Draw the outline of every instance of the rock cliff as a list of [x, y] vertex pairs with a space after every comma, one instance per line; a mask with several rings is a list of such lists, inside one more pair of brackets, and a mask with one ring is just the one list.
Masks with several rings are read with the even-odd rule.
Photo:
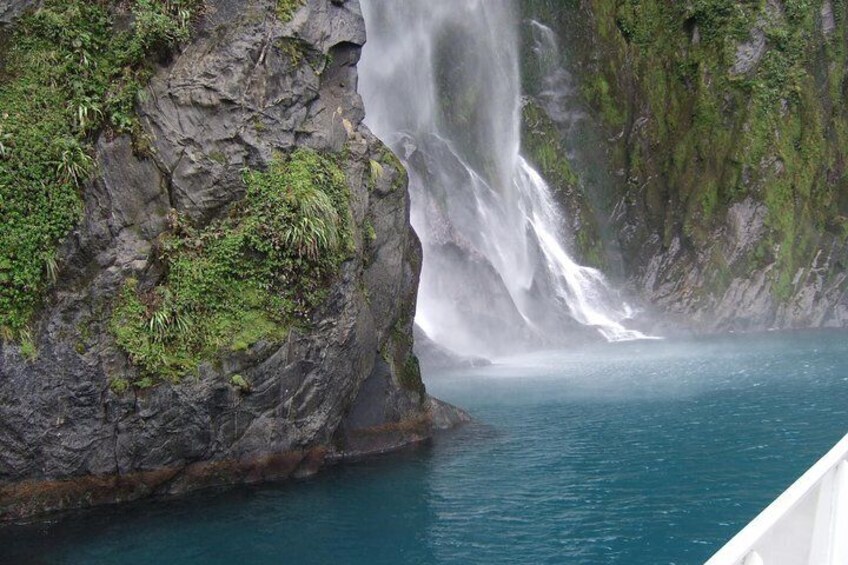
[[[528, 97], [531, 154], [539, 155], [540, 116], [554, 125], [564, 164], [549, 164], [547, 169], [572, 169], [580, 181], [562, 182], [573, 221], [599, 231], [603, 252], [577, 241], [574, 245], [589, 263], [600, 254], [608, 258], [607, 271], [617, 276], [664, 317], [701, 331], [842, 327], [848, 323], [846, 219], [846, 172], [848, 12], [845, 2], [777, 0], [764, 2], [694, 1], [672, 3], [622, 0], [600, 2], [529, 0], [521, 4], [525, 15], [525, 87]], [[556, 61], [545, 46], [558, 42]], [[552, 147], [542, 138], [542, 150]]]
[[[33, 315], [23, 339], [5, 339], [0, 346], [0, 521], [45, 511], [126, 500], [231, 483], [278, 479], [312, 473], [328, 462], [392, 449], [428, 438], [435, 429], [463, 421], [464, 414], [426, 395], [412, 348], [412, 322], [422, 252], [410, 227], [405, 171], [364, 125], [355, 69], [366, 32], [356, 0], [209, 0], [192, 17], [192, 38], [154, 57], [150, 77], [134, 104], [140, 128], [131, 135], [107, 127], [91, 135], [95, 172], [81, 183], [82, 215], [61, 243], [51, 270], [53, 281]], [[175, 231], [175, 217], [199, 230], [223, 226], [245, 195], [245, 170], [262, 171], [297, 148], [307, 148], [338, 163], [349, 193], [350, 249], [322, 290], [322, 300], [278, 339], [262, 338], [219, 350], [182, 378], [158, 381], [134, 363], [133, 352], [116, 343], [114, 308], [128, 282], [154, 291], [168, 275], [162, 241]], [[14, 19], [37, 2], [0, 1], [1, 34], [14, 33]], [[115, 28], [137, 25], [123, 3], [115, 2], [109, 14]]]
[[[397, 159], [365, 128], [355, 69], [366, 34], [357, 0], [186, 0], [87, 3], [83, 0], [0, 0], [0, 434], [0, 521], [60, 509], [313, 473], [326, 463], [407, 446], [467, 417], [426, 395], [412, 348], [413, 320], [422, 249], [410, 225], [406, 174]], [[842, 327], [848, 324], [848, 104], [848, 4], [843, 0], [800, 1], [523, 0], [524, 151], [551, 184], [565, 208], [571, 248], [582, 261], [602, 268], [664, 319], [701, 331]], [[302, 232], [270, 233], [266, 226], [293, 217]], [[72, 79], [63, 93], [52, 68]], [[27, 64], [14, 60], [28, 49], [36, 50]], [[27, 89], [41, 80], [49, 97]], [[92, 24], [80, 35], [66, 23]], [[436, 362], [455, 362], [436, 351]]]

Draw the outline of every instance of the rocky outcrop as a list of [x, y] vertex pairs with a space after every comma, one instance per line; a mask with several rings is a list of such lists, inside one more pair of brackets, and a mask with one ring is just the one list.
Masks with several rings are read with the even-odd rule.
[[[410, 225], [405, 173], [388, 160], [374, 176], [370, 161], [380, 161], [386, 149], [362, 124], [364, 111], [356, 89], [356, 65], [366, 32], [356, 0], [307, 0], [287, 22], [279, 19], [272, 0], [208, 0], [192, 41], [157, 69], [138, 107], [149, 151], [138, 151], [129, 137], [102, 135], [96, 145], [97, 176], [84, 187], [84, 218], [60, 249], [58, 280], [35, 325], [36, 359], [25, 358], [17, 344], [0, 344], [0, 520], [18, 518], [45, 511], [126, 500], [236, 482], [251, 482], [311, 474], [327, 463], [407, 445], [430, 437], [435, 429], [452, 426], [468, 418], [463, 413], [426, 395], [412, 351], [412, 323], [422, 251]], [[138, 371], [116, 344], [108, 328], [113, 301], [127, 277], [154, 282], [160, 276], [155, 239], [168, 228], [172, 209], [202, 224], [225, 213], [228, 205], [244, 196], [243, 168], [264, 169], [275, 154], [302, 146], [337, 155], [349, 185], [356, 252], [343, 265], [322, 306], [312, 313], [307, 329], [293, 329], [284, 343], [262, 343], [202, 364], [197, 376], [144, 389], [109, 387], [115, 377], [133, 381]], [[23, 2], [0, 2], [0, 15], [16, 15]], [[236, 373], [250, 386], [233, 385]]]

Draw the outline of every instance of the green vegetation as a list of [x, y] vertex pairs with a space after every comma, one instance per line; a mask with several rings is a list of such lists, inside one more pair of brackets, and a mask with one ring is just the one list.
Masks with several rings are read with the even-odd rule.
[[573, 249], [581, 263], [601, 268], [605, 265], [605, 254], [596, 219], [587, 204], [583, 185], [571, 166], [559, 132], [553, 122], [543, 109], [531, 101], [526, 101], [522, 109], [522, 150], [549, 184], [556, 192], [558, 198], [564, 202], [566, 208], [581, 226], [574, 234]]
[[38, 357], [38, 352], [31, 332], [27, 329], [22, 329], [19, 336], [20, 342], [20, 351], [22, 356], [29, 361], [33, 361]]
[[600, 109], [600, 113], [607, 124], [614, 128], [624, 127], [625, 116], [620, 104], [613, 99], [609, 83], [600, 73], [586, 79], [582, 86], [583, 95], [591, 104]]
[[109, 381], [109, 387], [112, 392], [119, 395], [125, 393], [129, 388], [129, 383], [126, 379], [120, 378], [114, 378]]
[[305, 0], [277, 0], [276, 7], [276, 14], [279, 20], [284, 23], [291, 21], [295, 14], [301, 7], [305, 5]]
[[[405, 190], [408, 184], [408, 174], [406, 169], [403, 165], [400, 160], [388, 147], [384, 147], [380, 153], [378, 162], [371, 160], [371, 184], [373, 185], [385, 172], [385, 167], [388, 166], [394, 171], [394, 177], [391, 187], [393, 191], [398, 190]], [[372, 163], [376, 163], [377, 167]]]
[[230, 379], [230, 384], [242, 394], [247, 394], [251, 392], [252, 388], [250, 384], [242, 375], [238, 374], [233, 374]]
[[381, 163], [373, 159], [369, 160], [370, 168], [369, 188], [373, 188], [377, 181], [379, 181], [383, 177], [384, 173], [384, 169]]
[[[5, 62], [0, 77], [0, 333], [7, 339], [20, 339], [26, 346], [24, 331], [48, 287], [57, 278], [56, 248], [78, 220], [82, 210], [81, 187], [93, 170], [92, 142], [105, 127], [117, 133], [139, 133], [139, 125], [133, 109], [136, 96], [149, 75], [149, 58], [188, 38], [190, 21], [200, 0], [136, 0], [129, 2], [92, 2], [84, 0], [46, 0], [41, 8], [17, 22], [3, 58]], [[128, 30], [114, 28], [110, 8], [132, 11], [132, 25]]]
[[523, 121], [522, 141], [524, 149], [545, 178], [556, 190], [563, 190], [580, 182], [570, 165], [564, 147], [560, 139], [560, 135], [555, 126], [543, 109], [534, 103], [528, 102], [522, 107]]
[[[834, 8], [837, 29], [825, 39], [817, 22], [820, 6], [805, 0], [784, 0], [780, 10], [761, 0], [696, 0], [684, 3], [655, 0], [603, 0], [593, 5], [597, 36], [603, 39], [603, 55], [589, 75], [583, 94], [615, 134], [636, 121], [637, 129], [624, 137], [624, 164], [631, 191], [644, 201], [650, 225], [665, 235], [665, 244], [681, 233], [693, 249], [709, 249], [730, 205], [749, 197], [768, 205], [766, 243], [751, 251], [750, 261], [758, 264], [770, 257], [777, 261], [775, 288], [779, 298], [789, 298], [795, 272], [808, 264], [819, 239], [826, 233], [844, 239], [844, 221], [839, 210], [839, 172], [848, 157], [843, 131], [846, 126], [844, 76], [846, 65], [844, 1]], [[743, 66], [737, 59], [739, 45], [753, 41], [759, 33], [766, 41], [763, 56]], [[734, 276], [718, 255], [713, 260], [714, 286], [707, 290], [719, 294]]]
[[422, 402], [426, 389], [421, 377], [419, 362], [413, 351], [412, 326], [412, 321], [408, 314], [403, 314], [390, 329], [389, 338], [386, 342], [381, 353], [384, 360], [390, 365], [393, 374], [397, 376], [398, 384], [405, 389], [419, 394]]
[[277, 43], [277, 47], [284, 53], [285, 53], [291, 63], [292, 67], [299, 67], [307, 56], [307, 47], [304, 41], [298, 39], [285, 37], [278, 40]]
[[234, 206], [226, 217], [198, 230], [182, 219], [174, 216], [172, 233], [161, 241], [161, 259], [165, 274], [156, 286], [146, 286], [133, 279], [127, 281], [114, 309], [110, 327], [118, 342], [146, 378], [176, 381], [196, 371], [201, 361], [214, 359], [220, 352], [244, 350], [260, 341], [281, 341], [292, 324], [307, 322], [309, 313], [325, 298], [326, 288], [342, 262], [353, 252], [348, 190], [344, 174], [333, 159], [305, 149], [298, 149], [290, 157], [274, 159], [267, 171], [246, 171], [244, 176], [247, 189], [245, 198]]
[[423, 396], [426, 390], [422, 380], [419, 361], [414, 354], [409, 354], [405, 362], [398, 373], [398, 380], [400, 385], [404, 388], [418, 393]]
[[370, 219], [367, 219], [364, 228], [364, 232], [368, 242], [372, 242], [376, 241], [377, 235], [373, 224]]

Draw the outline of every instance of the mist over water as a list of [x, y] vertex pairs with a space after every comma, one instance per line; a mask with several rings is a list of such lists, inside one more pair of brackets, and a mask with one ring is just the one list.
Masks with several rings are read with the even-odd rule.
[[521, 82], [519, 68], [519, 18], [513, 3], [505, 0], [434, 0], [426, 2], [400, 2], [393, 0], [363, 0], [362, 5], [369, 37], [360, 64], [360, 91], [365, 102], [368, 126], [401, 157], [409, 172], [412, 203], [412, 224], [422, 241], [424, 256], [416, 321], [432, 339], [459, 353], [492, 356], [562, 345], [578, 334], [592, 333], [612, 342], [646, 337], [624, 325], [633, 312], [598, 270], [578, 265], [564, 248], [563, 220], [546, 182], [520, 154]]

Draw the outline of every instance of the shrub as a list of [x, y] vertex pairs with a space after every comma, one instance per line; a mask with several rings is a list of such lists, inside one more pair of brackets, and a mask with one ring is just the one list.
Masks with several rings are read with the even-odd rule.
[[260, 341], [282, 341], [292, 324], [305, 323], [311, 310], [323, 300], [327, 287], [342, 261], [352, 252], [347, 184], [343, 172], [332, 159], [302, 148], [286, 159], [274, 159], [267, 171], [246, 171], [244, 177], [247, 189], [245, 199], [232, 207], [228, 216], [200, 230], [178, 217], [173, 218], [173, 232], [162, 240], [162, 260], [166, 275], [157, 285], [146, 289], [134, 279], [128, 279], [113, 311], [111, 329], [118, 343], [141, 369], [143, 377], [175, 381], [194, 372], [202, 361], [211, 360], [221, 352], [244, 350]]
[[305, 0], [277, 0], [276, 7], [276, 13], [279, 20], [284, 23], [291, 21], [297, 11], [305, 4]]
[[136, 0], [130, 4], [134, 16], [132, 28], [126, 31], [113, 30], [108, 3], [83, 0], [46, 0], [40, 9], [22, 18], [15, 26], [0, 87], [0, 327], [3, 335], [19, 339], [56, 272], [55, 249], [78, 220], [82, 209], [81, 188], [93, 168], [92, 143], [98, 132], [107, 126], [118, 132], [136, 132], [139, 126], [133, 110], [136, 95], [149, 72], [146, 64], [150, 55], [188, 37], [189, 21], [200, 0]]
[[233, 374], [230, 379], [230, 384], [235, 388], [242, 394], [247, 394], [251, 392], [252, 388], [250, 384], [242, 375], [238, 374]]

